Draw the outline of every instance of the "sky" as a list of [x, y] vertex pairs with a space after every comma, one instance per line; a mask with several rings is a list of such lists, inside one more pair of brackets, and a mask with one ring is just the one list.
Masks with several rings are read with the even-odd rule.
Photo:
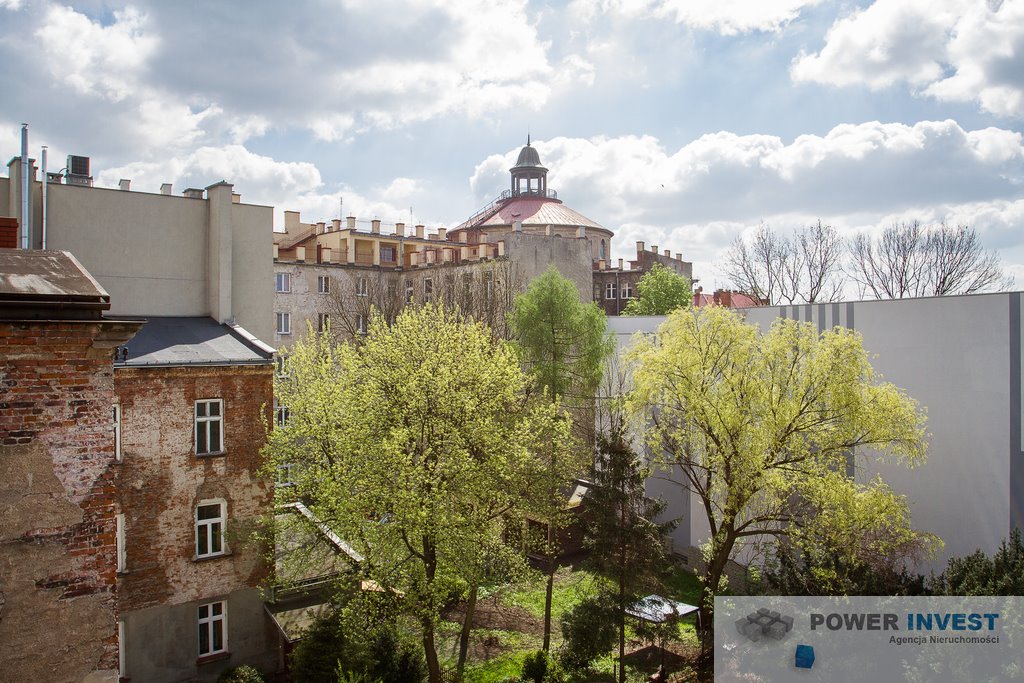
[[70, 154], [90, 156], [97, 185], [113, 187], [128, 177], [134, 190], [155, 192], [168, 181], [177, 192], [227, 179], [246, 202], [273, 205], [279, 229], [283, 210], [298, 210], [307, 223], [347, 215], [438, 227], [458, 225], [509, 186], [508, 171], [529, 134], [547, 169], [549, 185], [567, 205], [616, 232], [611, 256], [630, 258], [639, 239], [683, 255], [706, 290], [728, 285], [717, 264], [733, 241], [765, 224], [783, 234], [820, 220], [847, 236], [913, 220], [969, 224], [1000, 257], [1019, 288], [1024, 282], [1024, 0], [568, 0], [314, 0], [222, 2], [0, 0], [0, 156], [13, 157], [20, 151], [20, 123], [29, 123], [31, 155], [48, 145], [51, 172]]

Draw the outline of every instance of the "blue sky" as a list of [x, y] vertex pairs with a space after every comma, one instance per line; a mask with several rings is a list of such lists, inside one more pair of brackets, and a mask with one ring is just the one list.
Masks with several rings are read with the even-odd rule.
[[907, 220], [963, 222], [974, 226], [1021, 286], [1024, 276], [1024, 0], [881, 0], [857, 2], [814, 0], [574, 0], [565, 3], [506, 0], [362, 0], [228, 3], [0, 0], [0, 156], [18, 153], [18, 123], [29, 122], [33, 155], [45, 143], [54, 162], [70, 153], [91, 156], [97, 184], [112, 186], [129, 177], [135, 190], [156, 191], [166, 181], [178, 191], [227, 179], [247, 201], [302, 211], [303, 221], [336, 218], [341, 200], [346, 214], [439, 226], [458, 224], [507, 186], [507, 171], [530, 131], [561, 200], [617, 233], [612, 256], [630, 257], [635, 239], [683, 253], [706, 288], [725, 285], [715, 264], [732, 241], [764, 222], [783, 232], [820, 219], [847, 235]]

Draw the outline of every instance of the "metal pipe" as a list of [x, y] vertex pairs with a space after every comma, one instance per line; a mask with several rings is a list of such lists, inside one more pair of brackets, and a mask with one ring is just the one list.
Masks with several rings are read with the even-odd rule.
[[41, 249], [46, 250], [47, 218], [47, 146], [43, 145], [41, 153], [41, 174], [42, 190], [41, 213]]
[[22, 237], [21, 241], [22, 249], [28, 250], [30, 247], [30, 205], [29, 194], [30, 190], [29, 173], [28, 140], [28, 124], [23, 122], [21, 130], [21, 183], [22, 187], [21, 196], [21, 211]]

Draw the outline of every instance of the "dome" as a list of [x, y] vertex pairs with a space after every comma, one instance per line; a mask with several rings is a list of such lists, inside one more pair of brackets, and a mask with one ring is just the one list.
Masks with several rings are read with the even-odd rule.
[[537, 150], [531, 146], [529, 142], [520, 152], [516, 164], [514, 168], [535, 167], [543, 168]]

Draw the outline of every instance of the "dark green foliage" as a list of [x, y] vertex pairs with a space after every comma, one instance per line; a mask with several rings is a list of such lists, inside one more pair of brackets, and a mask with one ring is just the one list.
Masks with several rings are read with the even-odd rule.
[[300, 642], [292, 655], [292, 679], [298, 683], [336, 683], [342, 673], [348, 676], [342, 680], [363, 680], [384, 683], [415, 683], [426, 680], [427, 672], [422, 650], [417, 644], [402, 636], [393, 618], [377, 621], [357, 609], [337, 611], [318, 620]]
[[929, 586], [935, 595], [988, 595], [1001, 596], [1024, 595], [1024, 547], [1020, 529], [1016, 528], [1012, 531], [1008, 543], [1005, 539], [991, 559], [980, 550], [968, 556], [951, 558], [944, 572], [930, 581]]
[[522, 680], [531, 683], [562, 683], [564, 676], [556, 660], [543, 650], [539, 650], [525, 657], [523, 667]]
[[608, 653], [615, 647], [618, 623], [616, 606], [606, 597], [595, 596], [584, 600], [562, 616], [562, 632], [564, 640], [559, 653], [559, 659], [567, 669], [579, 671], [584, 670], [597, 658]]
[[792, 547], [778, 546], [762, 567], [761, 580], [752, 585], [751, 592], [766, 594], [787, 595], [898, 595], [917, 596], [927, 594], [924, 576], [909, 572], [905, 565], [880, 567], [850, 562], [845, 553], [803, 553]]
[[226, 670], [220, 674], [217, 679], [217, 683], [264, 683], [264, 679], [261, 673], [256, 669], [248, 665], [238, 666]]

